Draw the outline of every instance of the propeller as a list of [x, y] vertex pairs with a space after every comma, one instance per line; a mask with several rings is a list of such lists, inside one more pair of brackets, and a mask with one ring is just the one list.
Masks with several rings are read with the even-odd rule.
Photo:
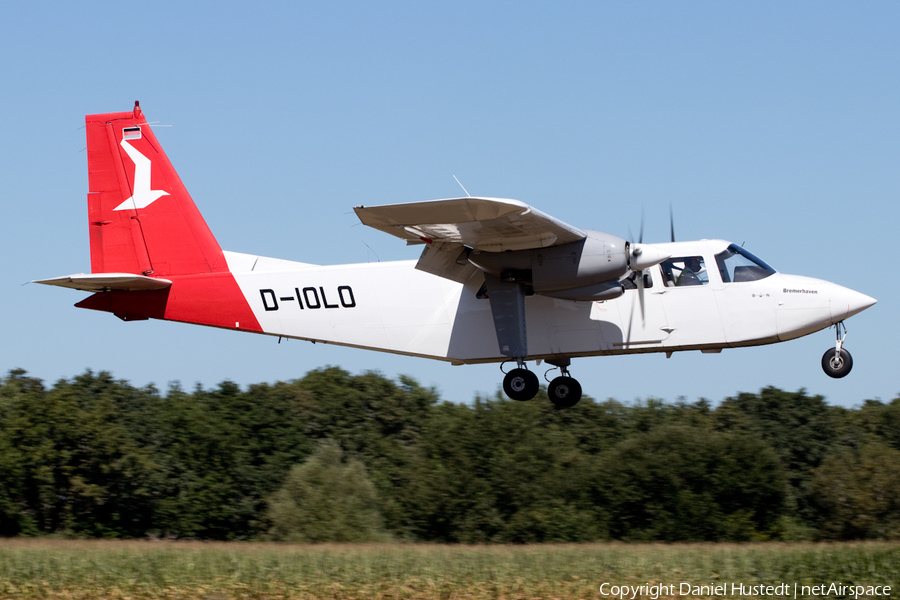
[[[644, 225], [644, 212], [642, 208], [638, 245], [634, 245], [633, 236], [629, 227], [629, 237], [631, 240], [631, 252], [629, 256], [629, 266], [634, 270], [631, 266], [643, 252], [642, 245]], [[637, 274], [637, 280], [638, 294], [642, 320], [642, 326], [645, 322], [644, 294], [643, 270], [639, 269], [635, 271]], [[629, 325], [629, 339], [630, 337], [631, 328]], [[632, 305], [632, 316], [633, 314], [633, 303]], [[631, 323], [631, 317], [628, 322]]]
[[[644, 292], [643, 269], [635, 269], [632, 265], [636, 264], [639, 260], [640, 255], [643, 254], [642, 243], [643, 239], [644, 221], [644, 212], [642, 208], [638, 243], [636, 246], [633, 242], [633, 238], [629, 226], [629, 237], [632, 238], [631, 253], [629, 256], [629, 264], [637, 275], [637, 281], [638, 295], [641, 312], [642, 322], [642, 326], [645, 322]], [[629, 325], [629, 338], [630, 336], [631, 328]], [[632, 316], [633, 314], [633, 303], [632, 305]]]
[[[630, 243], [630, 250], [628, 258], [629, 268], [637, 274], [637, 282], [638, 294], [642, 320], [643, 325], [645, 321], [644, 280], [644, 270], [658, 264], [671, 257], [671, 254], [663, 251], [649, 244], [643, 244], [644, 215], [642, 210], [641, 224], [639, 234], [638, 243]], [[674, 227], [670, 209], [670, 221], [672, 237], [674, 241]], [[630, 227], [629, 229], [629, 236], [631, 236]]]

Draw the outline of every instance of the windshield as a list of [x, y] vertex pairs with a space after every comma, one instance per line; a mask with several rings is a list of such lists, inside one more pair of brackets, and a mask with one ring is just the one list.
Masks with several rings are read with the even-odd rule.
[[774, 269], [751, 253], [732, 243], [726, 250], [715, 256], [723, 283], [755, 281], [763, 279], [775, 273]]

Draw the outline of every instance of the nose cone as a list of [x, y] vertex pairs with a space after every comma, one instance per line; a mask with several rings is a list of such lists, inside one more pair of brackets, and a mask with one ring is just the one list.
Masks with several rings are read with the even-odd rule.
[[864, 294], [855, 291], [838, 285], [833, 285], [831, 292], [831, 307], [832, 321], [835, 323], [850, 317], [874, 305], [877, 300]]

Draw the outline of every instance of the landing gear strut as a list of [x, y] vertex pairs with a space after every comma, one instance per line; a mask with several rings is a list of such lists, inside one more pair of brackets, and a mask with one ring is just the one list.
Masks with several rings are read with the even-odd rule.
[[569, 375], [568, 368], [570, 364], [570, 359], [567, 358], [558, 360], [547, 360], [548, 363], [559, 368], [562, 374], [549, 382], [548, 390], [548, 395], [552, 403], [558, 408], [569, 408], [575, 406], [581, 398], [582, 394], [582, 389], [578, 381], [573, 378]]
[[852, 368], [852, 358], [849, 352], [843, 348], [843, 344], [846, 337], [847, 331], [842, 320], [835, 325], [836, 329], [836, 341], [835, 348], [827, 350], [823, 356], [821, 364], [823, 369], [827, 375], [833, 378], [841, 378], [849, 374]]
[[[505, 273], [501, 278], [486, 272], [484, 276], [500, 353], [516, 361], [517, 367], [506, 373], [503, 382], [503, 390], [509, 398], [519, 401], [532, 400], [539, 390], [539, 382], [537, 376], [525, 367], [525, 359], [528, 355], [525, 308], [525, 300], [527, 293], [527, 286], [518, 280], [514, 272]], [[568, 375], [569, 358], [547, 360], [549, 364], [561, 369], [562, 375], [551, 381], [547, 391], [551, 400], [558, 408], [568, 408], [575, 405], [580, 399], [582, 394], [581, 385]]]
[[524, 361], [518, 361], [519, 366], [513, 369], [505, 375], [503, 382], [503, 387], [504, 391], [509, 398], [519, 401], [525, 401], [530, 400], [535, 397], [539, 389], [539, 381], [536, 375], [524, 367]]

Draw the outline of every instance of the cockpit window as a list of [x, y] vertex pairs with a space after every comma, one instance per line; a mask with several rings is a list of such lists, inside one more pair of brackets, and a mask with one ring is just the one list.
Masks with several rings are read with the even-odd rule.
[[694, 286], [708, 284], [709, 280], [704, 261], [701, 256], [690, 256], [684, 257], [671, 258], [661, 263], [664, 279], [667, 287]]
[[715, 256], [719, 271], [723, 282], [744, 282], [761, 280], [775, 273], [773, 269], [763, 261], [737, 245], [731, 244], [726, 250]]

